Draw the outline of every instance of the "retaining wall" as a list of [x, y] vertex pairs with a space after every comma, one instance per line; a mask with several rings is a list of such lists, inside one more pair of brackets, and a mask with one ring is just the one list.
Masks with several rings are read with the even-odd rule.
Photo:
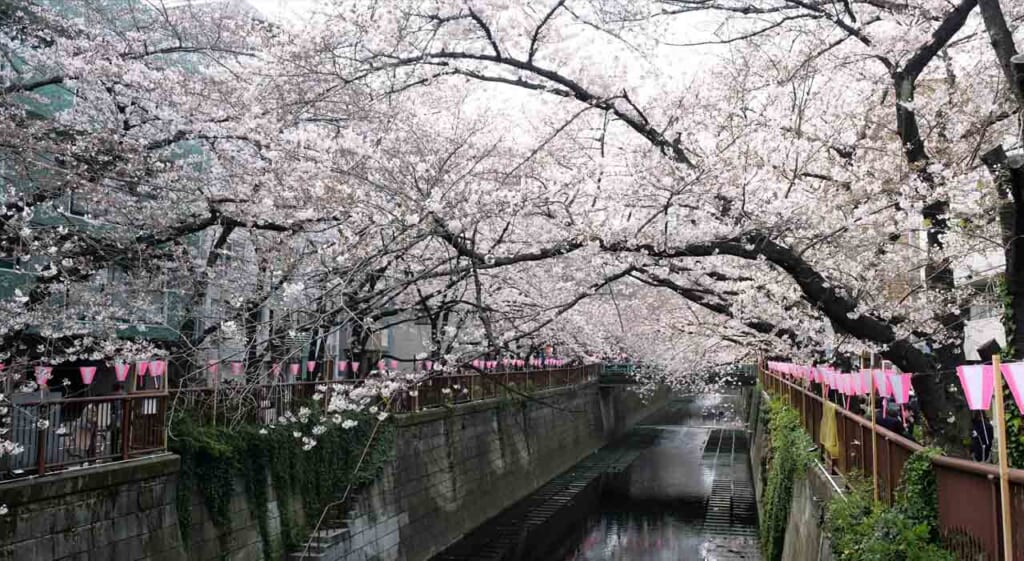
[[661, 391], [646, 403], [626, 387], [600, 387], [593, 383], [574, 388], [548, 390], [529, 400], [491, 400], [471, 403], [448, 410], [433, 410], [397, 418], [396, 459], [386, 467], [383, 475], [359, 496], [353, 510], [348, 535], [320, 558], [326, 561], [424, 561], [570, 467], [666, 401], [669, 393]]
[[175, 503], [179, 457], [169, 454], [160, 456], [69, 471], [42, 477], [0, 484], [0, 503], [7, 506], [9, 514], [0, 517], [0, 561], [103, 560], [187, 561], [185, 550], [182, 546]]
[[[395, 455], [374, 483], [356, 493], [350, 503], [347, 529], [335, 532], [306, 559], [329, 561], [424, 561], [568, 468], [668, 400], [667, 391], [644, 403], [627, 387], [602, 387], [590, 382], [576, 387], [547, 390], [525, 399], [494, 399], [396, 417]], [[168, 455], [68, 471], [40, 478], [0, 484], [0, 504], [7, 504], [10, 513], [0, 517], [0, 561], [121, 561], [261, 561], [266, 558], [253, 507], [247, 503], [241, 483], [230, 503], [230, 527], [215, 527], [198, 492], [193, 490], [190, 536], [186, 545], [179, 530], [176, 503], [179, 457]], [[276, 499], [271, 487], [268, 525], [271, 543], [279, 543], [280, 526]]]
[[[784, 542], [782, 561], [833, 561], [831, 543], [823, 529], [827, 504], [835, 492], [833, 484], [817, 462], [808, 469], [806, 474], [795, 481]], [[760, 406], [767, 397], [757, 390], [752, 397], [752, 407], [751, 416], [754, 421], [751, 425], [753, 433], [750, 461], [754, 480], [755, 494], [759, 507], [763, 504], [762, 497], [766, 482], [769, 445], [766, 416]]]

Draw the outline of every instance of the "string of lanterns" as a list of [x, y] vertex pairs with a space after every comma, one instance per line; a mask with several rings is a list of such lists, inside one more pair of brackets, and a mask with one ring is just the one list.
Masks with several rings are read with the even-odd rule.
[[[868, 395], [872, 390], [872, 384], [880, 397], [893, 399], [900, 405], [908, 404], [912, 374], [902, 373], [892, 369], [863, 369], [858, 372], [844, 373], [828, 366], [814, 366], [780, 362], [767, 362], [769, 370], [784, 377], [827, 385], [847, 397]], [[995, 372], [993, 364], [959, 365], [956, 370], [966, 400], [971, 410], [990, 410], [995, 384]], [[999, 364], [1000, 372], [1007, 383], [1018, 407], [1024, 411], [1024, 362]]]
[[[478, 359], [471, 361], [472, 368], [482, 371], [495, 371], [529, 368], [557, 368], [565, 365], [565, 360], [550, 358], [532, 358], [528, 360], [504, 358], [500, 360], [486, 360]], [[158, 381], [167, 373], [167, 360], [151, 360], [133, 362], [116, 361], [113, 365], [116, 381], [122, 383], [126, 382], [134, 366], [135, 375], [140, 382], [148, 375]], [[36, 365], [34, 369], [34, 380], [39, 387], [46, 387], [53, 376], [53, 365]], [[356, 375], [360, 370], [361, 363], [357, 361], [337, 361], [336, 366], [339, 377], [344, 377], [350, 372]], [[98, 366], [80, 366], [79, 371], [83, 385], [91, 385], [97, 373]], [[231, 377], [240, 378], [245, 374], [245, 364], [241, 361], [228, 361]], [[376, 363], [377, 371], [399, 370], [400, 364], [397, 359], [382, 360]], [[219, 380], [221, 360], [208, 360], [206, 368], [215, 383]], [[433, 371], [438, 364], [431, 360], [413, 361], [413, 370]], [[302, 365], [296, 361], [287, 364], [287, 371], [291, 380], [299, 379]], [[270, 379], [276, 381], [281, 377], [282, 363], [271, 363], [269, 373]], [[320, 362], [308, 360], [305, 364], [307, 374], [315, 372]], [[0, 373], [6, 367], [5, 363], [0, 363]]]

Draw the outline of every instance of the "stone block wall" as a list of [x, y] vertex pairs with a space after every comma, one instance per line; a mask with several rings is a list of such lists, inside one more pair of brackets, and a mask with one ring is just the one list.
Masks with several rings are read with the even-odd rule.
[[[234, 482], [235, 492], [229, 502], [229, 526], [222, 528], [215, 526], [199, 490], [193, 490], [191, 498], [191, 519], [190, 530], [185, 547], [188, 561], [264, 561], [264, 542], [260, 532], [254, 508], [249, 503], [244, 491], [245, 482], [239, 479]], [[268, 489], [270, 500], [267, 511], [268, 541], [275, 552], [280, 553], [281, 549], [280, 538], [281, 530], [278, 504], [271, 485]]]
[[660, 393], [654, 403], [640, 401], [627, 387], [600, 388], [594, 383], [575, 388], [551, 390], [537, 394], [533, 400], [490, 400], [398, 417], [394, 460], [375, 483], [356, 496], [351, 509], [348, 535], [324, 554], [324, 561], [424, 561], [573, 465], [665, 401], [668, 393]]
[[[592, 383], [540, 392], [527, 399], [494, 399], [396, 417], [395, 454], [374, 483], [355, 493], [349, 502], [347, 527], [316, 538], [309, 558], [324, 561], [424, 561], [579, 461], [665, 400], [664, 394], [652, 403], [641, 402], [626, 388], [600, 388]], [[0, 561], [264, 561], [265, 552], [254, 510], [248, 503], [241, 480], [237, 482], [230, 504], [230, 526], [220, 529], [212, 522], [198, 489], [192, 491], [191, 525], [187, 544], [179, 531], [176, 497], [180, 464], [178, 456], [168, 455], [72, 470], [52, 475], [0, 484], [0, 504], [8, 504], [9, 514], [0, 517]], [[280, 552], [280, 510], [271, 485], [268, 527], [274, 559]], [[303, 556], [281, 554], [292, 561]]]
[[40, 479], [26, 479], [0, 485], [0, 504], [6, 504], [10, 512], [0, 518], [0, 561], [110, 561], [114, 560], [187, 561], [181, 542], [175, 503], [179, 457], [168, 454], [132, 461], [67, 471]]

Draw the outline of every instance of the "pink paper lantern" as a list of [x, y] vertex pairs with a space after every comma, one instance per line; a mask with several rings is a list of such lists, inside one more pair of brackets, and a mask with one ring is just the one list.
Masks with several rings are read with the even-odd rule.
[[295, 380], [299, 374], [301, 367], [299, 363], [289, 363], [289, 373], [291, 380]]
[[43, 387], [47, 386], [48, 382], [52, 377], [52, 367], [48, 366], [36, 366], [34, 371], [36, 383], [40, 386]]
[[149, 372], [151, 377], [158, 377], [163, 376], [166, 370], [166, 361], [159, 360], [155, 360], [149, 362]]
[[136, 376], [141, 378], [145, 376], [147, 371], [149, 367], [149, 363], [145, 361], [141, 361], [136, 363]]
[[97, 371], [97, 367], [93, 366], [80, 366], [80, 373], [82, 381], [85, 385], [91, 385], [93, 381]]
[[272, 363], [270, 371], [271, 379], [276, 381], [280, 376], [281, 371], [281, 367], [280, 363]]
[[887, 371], [889, 384], [892, 391], [892, 396], [898, 404], [902, 405], [908, 403], [910, 399], [911, 379], [911, 374], [901, 374], [894, 371]]
[[[870, 389], [871, 382], [870, 377], [870, 370], [861, 370], [851, 374], [853, 378], [852, 389], [854, 395], [866, 395], [868, 390]], [[866, 378], [867, 382], [866, 387], [864, 382]]]
[[377, 363], [377, 371], [381, 371], [385, 370], [385, 361], [380, 359]]
[[307, 361], [306, 364], [306, 369], [307, 373], [311, 374], [315, 372], [316, 366], [316, 361]]
[[1001, 364], [1001, 371], [1008, 386], [1020, 411], [1024, 411], [1024, 381], [1024, 362], [1017, 362], [1015, 363], [1007, 363]]
[[424, 362], [424, 366], [425, 370], [430, 371], [434, 370], [433, 369], [433, 361], [429, 360], [425, 360]]
[[352, 367], [351, 370], [353, 374], [359, 374], [360, 362], [354, 360], [351, 364]]
[[243, 363], [239, 361], [231, 361], [230, 366], [231, 372], [233, 377], [238, 377], [242, 376], [243, 372]]
[[340, 373], [344, 373], [347, 371], [348, 367], [348, 362], [346, 361], [339, 361], [337, 367], [337, 368]]
[[895, 372], [890, 370], [874, 369], [872, 373], [874, 380], [875, 388], [880, 396], [884, 398], [893, 398], [892, 387], [889, 381], [890, 374], [895, 374]]
[[988, 410], [991, 405], [991, 401], [994, 391], [994, 370], [992, 365], [963, 365], [956, 368], [970, 410]]
[[391, 359], [390, 361], [390, 365], [392, 370], [398, 370], [399, 368], [399, 361], [396, 359]]
[[128, 376], [130, 368], [130, 364], [118, 362], [114, 364], [115, 377], [118, 382], [125, 382]]
[[209, 360], [207, 364], [207, 369], [214, 386], [219, 383], [219, 361], [215, 360]]

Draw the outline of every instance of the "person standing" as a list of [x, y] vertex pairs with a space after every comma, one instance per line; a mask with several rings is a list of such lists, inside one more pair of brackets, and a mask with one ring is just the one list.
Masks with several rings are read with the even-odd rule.
[[993, 428], [991, 423], [981, 411], [975, 412], [972, 420], [971, 441], [971, 453], [974, 460], [980, 462], [989, 462], [991, 457], [993, 434]]
[[875, 420], [876, 424], [900, 436], [904, 436], [905, 428], [903, 422], [898, 416], [888, 415], [886, 411], [880, 403], [875, 412]]

